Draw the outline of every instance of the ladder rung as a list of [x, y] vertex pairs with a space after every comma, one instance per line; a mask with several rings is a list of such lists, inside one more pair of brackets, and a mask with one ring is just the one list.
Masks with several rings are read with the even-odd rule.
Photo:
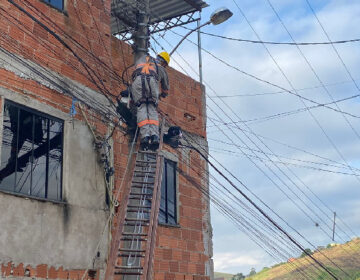
[[[136, 167], [140, 169], [146, 169], [142, 171], [150, 172], [154, 172], [156, 171], [156, 167], [155, 165], [151, 165], [147, 166], [143, 165], [135, 164], [135, 168]], [[138, 170], [137, 168], [136, 170]]]
[[136, 272], [120, 271], [115, 271], [115, 274], [118, 275], [141, 275], [144, 273], [140, 272]]
[[158, 154], [158, 152], [150, 151], [139, 150], [138, 153], [145, 154]]
[[122, 237], [121, 240], [126, 241], [130, 241], [134, 240], [135, 242], [135, 240], [138, 241], [142, 241], [144, 242], [148, 240], [149, 239], [138, 237]]
[[119, 252], [118, 257], [128, 257], [130, 256], [139, 258], [143, 258], [146, 256], [143, 254], [134, 254], [124, 253], [120, 253]]
[[148, 210], [140, 209], [142, 210], [138, 209], [140, 210], [132, 209], [127, 209], [127, 213], [128, 212], [136, 213], [141, 211], [143, 213], [152, 213], [150, 212], [152, 211]]
[[119, 251], [122, 252], [138, 253], [145, 253], [145, 250], [132, 249], [120, 248], [119, 247]]
[[129, 236], [147, 236], [147, 234], [145, 233], [137, 233], [127, 232], [123, 232], [122, 235]]
[[143, 222], [149, 222], [149, 219], [144, 219], [130, 218], [125, 218], [125, 221], [130, 221], [128, 222], [134, 221], [134, 222], [138, 221]]
[[151, 201], [152, 199], [152, 197], [139, 197], [133, 196], [135, 197], [129, 197], [129, 199], [136, 200], [146, 200]]
[[150, 171], [138, 170], [134, 170], [134, 173], [138, 173], [149, 174], [155, 174], [155, 169], [154, 171]]
[[155, 160], [150, 161], [142, 160], [136, 160], [136, 163], [142, 163], [151, 164], [155, 164], [158, 162]]
[[124, 224], [124, 225], [129, 226], [149, 226], [149, 222], [140, 222], [140, 224], [135, 223], [137, 222], [131, 221], [126, 221]]
[[140, 189], [146, 188], [148, 189], [152, 189], [155, 187], [153, 186], [147, 185], [145, 186], [133, 185], [130, 187], [135, 188], [139, 188], [137, 189], [141, 188]]
[[144, 174], [140, 175], [136, 174], [138, 175], [136, 175], [134, 174], [133, 178], [146, 178], [144, 177], [152, 179], [156, 177], [155, 176], [143, 175]]
[[137, 269], [142, 270], [143, 268], [144, 267], [136, 266], [115, 266], [115, 269]]
[[130, 196], [150, 196], [151, 194], [151, 196], [154, 194], [150, 193], [132, 193], [131, 191]]
[[139, 205], [133, 205], [129, 204], [128, 207], [142, 208], [147, 209], [151, 209], [151, 206]]
[[149, 184], [153, 185], [155, 183], [153, 182], [146, 182], [136, 181], [132, 181], [133, 184], [147, 184], [151, 185]]

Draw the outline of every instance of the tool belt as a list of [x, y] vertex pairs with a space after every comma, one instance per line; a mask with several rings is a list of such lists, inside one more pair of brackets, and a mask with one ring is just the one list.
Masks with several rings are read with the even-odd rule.
[[[142, 87], [142, 96], [135, 104], [135, 106], [139, 106], [144, 103], [148, 104], [151, 103], [155, 106], [159, 105], [158, 104], [158, 99], [153, 96], [150, 84], [150, 78], [153, 76], [145, 75], [140, 75], [141, 79]], [[149, 91], [146, 90], [146, 82], [148, 85]]]
[[[133, 72], [132, 77], [133, 81], [139, 76], [141, 77], [142, 91], [142, 96], [135, 104], [135, 106], [139, 106], [144, 103], [148, 104], [151, 103], [157, 106], [158, 102], [157, 98], [155, 98], [152, 94], [152, 92], [150, 84], [150, 78], [154, 78], [158, 83], [159, 77], [157, 73], [157, 64], [153, 62], [150, 61], [149, 55], [146, 59], [146, 63], [140, 64], [138, 65], [137, 69]], [[150, 91], [146, 91], [146, 83], [147, 83], [149, 90]]]

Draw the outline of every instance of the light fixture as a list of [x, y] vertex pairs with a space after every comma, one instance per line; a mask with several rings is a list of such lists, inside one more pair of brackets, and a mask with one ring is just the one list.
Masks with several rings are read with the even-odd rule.
[[230, 10], [224, 7], [222, 8], [220, 8], [213, 12], [210, 18], [210, 20], [192, 30], [189, 31], [180, 41], [174, 48], [170, 53], [170, 57], [173, 54], [180, 45], [190, 34], [204, 26], [211, 24], [216, 25], [220, 24], [224, 22], [230, 18], [233, 14]]
[[213, 25], [217, 25], [222, 23], [229, 19], [233, 14], [230, 10], [224, 7], [222, 8], [220, 8], [211, 14], [210, 20]]

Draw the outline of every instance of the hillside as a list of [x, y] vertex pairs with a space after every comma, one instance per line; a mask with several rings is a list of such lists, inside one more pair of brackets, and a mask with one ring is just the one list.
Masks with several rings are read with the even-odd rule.
[[215, 279], [218, 278], [224, 278], [226, 280], [231, 280], [231, 279], [233, 275], [233, 274], [224, 273], [218, 272], [214, 272]]
[[[322, 250], [312, 255], [321, 262], [333, 273], [340, 279], [345, 280], [360, 280], [360, 238], [358, 238], [345, 244]], [[273, 279], [280, 280], [291, 280], [304, 278], [299, 271], [306, 273], [308, 279], [321, 280], [333, 279], [325, 272], [314, 271], [316, 270], [309, 262], [310, 257], [304, 257], [302, 258], [298, 258], [289, 263], [285, 263], [276, 265], [271, 268], [264, 269], [255, 275], [245, 279], [250, 280], [269, 280]], [[336, 265], [337, 265], [349, 275], [344, 274]], [[329, 258], [328, 260], [325, 256]]]

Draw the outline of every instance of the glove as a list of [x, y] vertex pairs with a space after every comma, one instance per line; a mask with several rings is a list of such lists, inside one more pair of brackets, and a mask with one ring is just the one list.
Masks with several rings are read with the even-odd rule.
[[162, 98], [166, 98], [168, 95], [168, 93], [162, 92], [161, 91], [160, 97]]

